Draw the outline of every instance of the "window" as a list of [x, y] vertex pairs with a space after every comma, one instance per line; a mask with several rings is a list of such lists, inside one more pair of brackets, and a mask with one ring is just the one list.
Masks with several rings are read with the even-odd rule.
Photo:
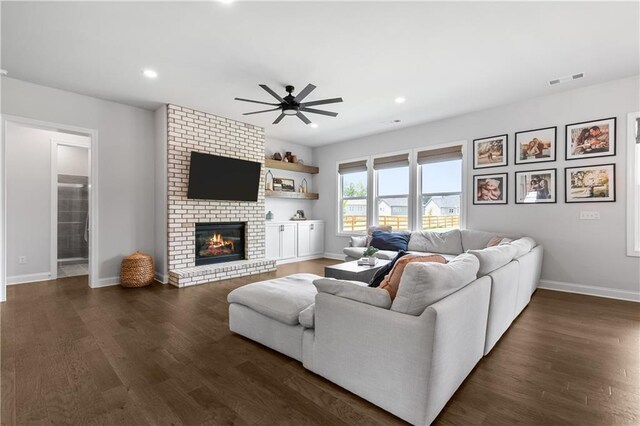
[[640, 256], [640, 112], [628, 114], [628, 145], [627, 183], [627, 255], [632, 256]]
[[422, 229], [443, 229], [460, 228], [462, 194], [462, 146], [456, 146], [450, 147], [421, 151], [417, 155], [417, 160], [419, 167], [419, 184], [420, 192], [419, 224]]
[[340, 193], [340, 232], [353, 233], [361, 233], [366, 232], [367, 226], [367, 209], [368, 205], [367, 198], [368, 174], [367, 171], [367, 159], [339, 164], [338, 166]]
[[405, 153], [385, 157], [381, 157], [373, 159], [373, 167], [375, 171], [376, 181], [375, 214], [376, 218], [375, 222], [379, 225], [388, 225], [392, 226], [393, 230], [409, 230], [409, 154]]

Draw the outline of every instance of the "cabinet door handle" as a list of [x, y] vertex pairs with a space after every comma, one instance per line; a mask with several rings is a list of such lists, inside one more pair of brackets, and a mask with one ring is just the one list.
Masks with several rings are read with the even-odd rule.
[[314, 224], [311, 224], [310, 227], [311, 230], [314, 230]]
[[284, 225], [282, 225], [281, 224], [280, 229], [281, 232], [284, 231]]

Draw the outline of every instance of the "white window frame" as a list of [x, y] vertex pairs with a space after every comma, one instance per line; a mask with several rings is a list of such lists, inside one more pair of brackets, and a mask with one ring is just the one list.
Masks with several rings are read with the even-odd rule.
[[372, 174], [371, 157], [366, 157], [360, 157], [337, 161], [336, 164], [335, 174], [337, 178], [337, 203], [336, 207], [337, 215], [337, 219], [336, 236], [343, 237], [366, 235], [366, 230], [361, 232], [357, 231], [344, 231], [342, 228], [343, 221], [342, 200], [342, 174], [339, 173], [339, 164], [361, 161], [365, 160], [367, 164], [367, 195], [366, 199], [367, 203], [366, 220], [366, 225], [368, 228], [371, 224], [371, 207], [370, 196], [372, 188], [372, 184], [371, 180]]
[[635, 161], [639, 157], [640, 145], [636, 143], [636, 121], [640, 116], [640, 112], [628, 113], [627, 124], [627, 208], [627, 256], [640, 257], [640, 166], [639, 161]]
[[[379, 216], [378, 201], [379, 197], [378, 190], [378, 172], [373, 167], [375, 159], [398, 155], [407, 154], [409, 161], [408, 169], [409, 173], [408, 191], [407, 196], [408, 200], [407, 209], [408, 226], [409, 230], [415, 229], [414, 218], [412, 213], [414, 209], [415, 197], [415, 192], [413, 192], [413, 186], [414, 173], [412, 173], [413, 167], [415, 162], [412, 150], [400, 150], [402, 151], [389, 152], [372, 156], [371, 156], [370, 160], [372, 175], [373, 191], [371, 194], [372, 214], [372, 225], [379, 223]], [[398, 198], [405, 197], [404, 193], [399, 195], [387, 195], [381, 197], [383, 198]]]
[[[416, 196], [414, 197], [416, 205], [414, 210], [415, 222], [413, 230], [422, 230], [422, 205], [421, 201], [422, 195], [422, 168], [417, 162], [417, 158], [418, 152], [437, 149], [446, 148], [454, 146], [462, 146], [461, 183], [460, 218], [460, 229], [466, 229], [467, 207], [467, 167], [468, 163], [467, 148], [467, 140], [462, 140], [427, 146], [414, 149], [411, 156], [414, 165], [415, 171], [414, 175], [416, 180], [415, 185]], [[447, 195], [448, 193], [439, 195]]]

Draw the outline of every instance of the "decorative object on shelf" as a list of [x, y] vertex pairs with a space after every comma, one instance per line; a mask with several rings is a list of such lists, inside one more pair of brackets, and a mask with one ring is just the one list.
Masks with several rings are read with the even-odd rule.
[[303, 160], [302, 159], [298, 159], [298, 160], [297, 164], [302, 165], [304, 165], [305, 164]]
[[307, 219], [303, 210], [297, 210], [297, 211], [293, 217], [292, 216], [292, 220], [307, 220]]
[[278, 152], [277, 152], [273, 154], [272, 159], [276, 161], [282, 161], [282, 155]]
[[507, 152], [508, 135], [504, 134], [480, 139], [475, 139], [473, 142], [473, 168], [475, 169], [504, 166], [508, 165]]
[[598, 157], [615, 156], [616, 134], [616, 117], [609, 118], [566, 125], [565, 154], [566, 160], [571, 160]]
[[515, 204], [531, 204], [556, 203], [557, 197], [556, 169], [548, 169], [544, 170], [515, 172], [516, 195]]
[[154, 281], [155, 271], [152, 256], [141, 252], [137, 251], [136, 252], [124, 258], [121, 265], [120, 282], [121, 286], [127, 288], [134, 288], [143, 287], [149, 285]]
[[300, 185], [299, 192], [303, 193], [307, 193], [308, 191], [308, 185], [306, 179], [307, 178], [303, 178], [303, 179]]
[[591, 202], [615, 202], [615, 164], [608, 164], [578, 167], [569, 168], [565, 168], [565, 203]]
[[295, 155], [291, 155], [291, 161], [289, 162], [296, 164], [298, 163], [298, 157]]
[[288, 151], [286, 153], [285, 151], [285, 155], [284, 157], [287, 161], [291, 163], [293, 162], [292, 159], [292, 152]]
[[266, 220], [273, 220], [274, 216], [274, 214], [270, 211], [269, 210], [266, 214]]
[[273, 191], [295, 192], [295, 183], [293, 179], [284, 178], [280, 178], [274, 177], [273, 180]]
[[265, 178], [265, 189], [268, 190], [273, 190], [273, 179], [274, 179], [273, 175], [270, 170], [266, 173]]
[[288, 157], [285, 156], [282, 161], [286, 163], [289, 163], [290, 162], [288, 158]]
[[507, 181], [507, 173], [500, 173], [496, 174], [478, 175], [473, 176], [474, 184], [473, 204], [479, 205], [504, 204], [508, 204]]
[[520, 164], [556, 161], [557, 131], [557, 127], [544, 128], [518, 132], [515, 133], [515, 164]]
[[374, 256], [379, 250], [373, 246], [369, 246], [363, 253], [363, 257], [362, 258], [358, 260], [358, 265], [367, 266], [375, 266], [377, 262], [378, 258]]

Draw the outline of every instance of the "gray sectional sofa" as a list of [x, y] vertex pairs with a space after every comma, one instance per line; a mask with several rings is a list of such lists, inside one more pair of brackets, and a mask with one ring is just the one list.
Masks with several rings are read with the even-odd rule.
[[409, 248], [422, 253], [440, 253], [450, 260], [447, 264], [411, 263], [405, 267], [396, 298], [392, 301], [385, 290], [367, 287], [365, 283], [327, 279], [310, 274], [299, 274], [243, 286], [229, 293], [229, 324], [231, 330], [302, 362], [304, 367], [413, 424], [430, 424], [483, 355], [487, 355], [529, 301], [539, 281], [543, 250], [530, 238], [520, 238], [509, 243], [487, 248], [487, 243], [497, 234], [481, 231], [456, 230], [447, 232], [412, 232]]

